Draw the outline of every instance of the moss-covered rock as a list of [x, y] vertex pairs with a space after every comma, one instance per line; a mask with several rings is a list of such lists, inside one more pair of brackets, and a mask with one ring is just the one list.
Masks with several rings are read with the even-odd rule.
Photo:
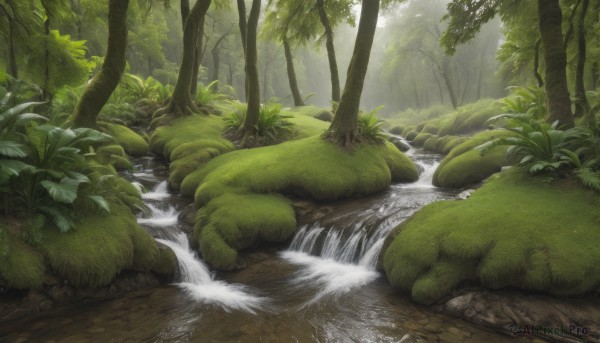
[[170, 280], [174, 275], [178, 265], [177, 258], [175, 254], [171, 248], [167, 246], [162, 244], [158, 244], [158, 257], [155, 264], [152, 268], [152, 271]]
[[461, 188], [482, 181], [491, 175], [500, 171], [503, 166], [512, 165], [511, 161], [506, 156], [507, 147], [503, 146], [499, 146], [491, 150], [482, 156], [480, 151], [473, 148], [491, 140], [497, 138], [513, 136], [514, 134], [509, 131], [503, 130], [494, 130], [482, 132], [468, 139], [468, 140], [452, 149], [448, 155], [444, 158], [436, 170], [433, 177], [433, 185], [446, 188]]
[[432, 136], [428, 139], [427, 139], [423, 145], [424, 150], [431, 152], [438, 152], [438, 145], [441, 139], [440, 137], [436, 136]]
[[100, 126], [101, 130], [110, 135], [121, 145], [127, 154], [133, 156], [143, 156], [147, 154], [149, 150], [148, 144], [144, 138], [139, 135], [135, 132], [125, 126], [116, 124], [108, 123], [102, 123]]
[[433, 136], [432, 134], [428, 133], [420, 133], [413, 139], [412, 144], [413, 146], [418, 147], [422, 147], [427, 140]]
[[87, 216], [76, 224], [77, 230], [67, 233], [63, 233], [50, 229], [45, 230], [44, 234], [43, 249], [50, 267], [57, 275], [68, 280], [70, 284], [79, 287], [97, 287], [104, 286], [110, 283], [118, 273], [125, 269], [135, 268], [139, 270], [148, 270], [153, 266], [158, 257], [158, 251], [155, 243], [151, 236], [141, 229], [136, 222], [135, 218], [128, 208], [116, 203], [111, 203], [111, 214], [106, 216]]
[[179, 189], [182, 179], [215, 156], [235, 149], [234, 144], [221, 136], [224, 127], [224, 123], [221, 117], [209, 115], [192, 115], [172, 120], [169, 125], [158, 127], [151, 136], [150, 147], [152, 151], [171, 161], [169, 180], [170, 186], [175, 189]]
[[407, 133], [405, 137], [407, 141], [412, 142], [413, 142], [415, 138], [419, 135], [419, 133], [415, 131], [411, 131]]
[[231, 152], [215, 158], [185, 178], [181, 186], [182, 193], [193, 194], [200, 209], [196, 217], [195, 231], [203, 258], [215, 267], [226, 269], [235, 267], [238, 251], [259, 240], [282, 241], [291, 236], [296, 228], [295, 214], [289, 201], [276, 193], [296, 194], [320, 200], [329, 200], [369, 194], [384, 189], [393, 181], [415, 181], [418, 177], [417, 169], [413, 162], [390, 143], [383, 145], [359, 145], [351, 152], [343, 151], [338, 147], [317, 137], [313, 137], [261, 148]]
[[46, 268], [43, 257], [40, 253], [33, 248], [11, 234], [9, 232], [4, 236], [7, 240], [8, 251], [6, 256], [0, 256], [0, 285], [7, 288], [24, 289], [38, 289], [42, 287]]
[[401, 125], [395, 125], [388, 131], [392, 134], [397, 135], [402, 135], [402, 134], [406, 127]]
[[383, 263], [386, 274], [392, 285], [410, 293], [415, 301], [426, 304], [435, 302], [465, 280], [478, 281], [481, 285], [494, 289], [511, 286], [529, 290], [544, 291], [558, 295], [576, 295], [592, 290], [600, 285], [600, 252], [597, 248], [600, 244], [600, 216], [598, 210], [600, 199], [597, 193], [586, 189], [573, 180], [557, 180], [549, 182], [543, 178], [531, 176], [519, 168], [514, 168], [492, 178], [468, 199], [463, 201], [444, 201], [431, 204], [418, 211], [414, 216], [399, 226], [390, 237], [392, 241], [384, 253]]
[[[408, 137], [407, 137], [410, 132], [415, 131], [416, 133], [416, 126], [407, 126], [402, 132], [402, 136], [408, 139]], [[418, 134], [417, 132], [415, 135], [415, 137], [417, 133]]]
[[319, 120], [327, 122], [331, 122], [333, 119], [333, 115], [330, 111], [324, 110], [315, 115], [315, 118]]
[[427, 124], [422, 128], [421, 133], [428, 133], [433, 135], [437, 134], [438, 130], [439, 130], [437, 126], [431, 124]]
[[[454, 148], [465, 142], [470, 138], [466, 137], [454, 137], [456, 138], [450, 140], [446, 143], [442, 149], [441, 153], [445, 155], [449, 154]], [[445, 136], [448, 137], [453, 137], [455, 136]]]

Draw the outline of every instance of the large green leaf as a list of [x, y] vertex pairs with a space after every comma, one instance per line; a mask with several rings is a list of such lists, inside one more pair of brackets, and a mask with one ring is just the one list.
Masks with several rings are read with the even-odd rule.
[[0, 140], [0, 155], [11, 158], [22, 158], [28, 155], [27, 147], [20, 143], [14, 141]]
[[108, 202], [104, 199], [104, 197], [97, 195], [89, 195], [88, 197], [104, 212], [107, 214], [110, 214], [110, 206]]
[[59, 184], [53, 181], [45, 180], [41, 181], [41, 185], [48, 191], [48, 193], [53, 200], [58, 202], [71, 204], [77, 197], [77, 193], [78, 187], [83, 181], [75, 179], [64, 177]]
[[50, 217], [52, 221], [60, 231], [60, 232], [64, 233], [69, 231], [75, 227], [72, 221], [69, 217], [67, 213], [62, 210], [61, 208], [53, 206], [40, 206], [40, 211]]
[[18, 176], [22, 171], [27, 170], [32, 171], [36, 168], [32, 166], [21, 161], [15, 160], [8, 160], [0, 159], [0, 173], [5, 173], [12, 176]]

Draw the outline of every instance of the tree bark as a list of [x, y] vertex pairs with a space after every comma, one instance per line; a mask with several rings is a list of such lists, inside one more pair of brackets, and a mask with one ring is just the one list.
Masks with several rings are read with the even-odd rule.
[[198, 80], [199, 74], [199, 69], [201, 65], [202, 59], [203, 61], [204, 48], [203, 46], [204, 36], [205, 16], [203, 15], [199, 22], [198, 28], [198, 32], [196, 44], [196, 49], [193, 70], [191, 87], [190, 92], [192, 98], [195, 98], [197, 91]]
[[452, 105], [454, 109], [458, 108], [458, 101], [456, 95], [456, 93], [449, 74], [448, 58], [445, 58], [443, 65], [439, 68], [440, 72], [441, 75], [444, 80]]
[[347, 148], [352, 147], [357, 138], [358, 116], [362, 92], [367, 71], [372, 47], [378, 19], [380, 0], [364, 0], [362, 4], [360, 20], [352, 58], [349, 66], [347, 79], [344, 88], [340, 103], [331, 125], [325, 135], [337, 144]]
[[539, 73], [539, 65], [540, 53], [541, 39], [538, 39], [535, 45], [534, 60], [533, 72], [536, 79], [539, 87], [543, 87], [544, 86], [544, 82], [542, 77]]
[[[214, 45], [211, 51], [213, 60], [213, 67], [211, 81], [214, 81], [219, 80], [220, 62], [220, 45], [223, 41], [229, 34], [228, 32], [220, 37], [219, 38]], [[218, 84], [217, 82], [215, 90], [216, 89], [218, 89]]]
[[42, 0], [41, 3], [45, 13], [46, 13], [46, 19], [44, 22], [44, 34], [46, 37], [44, 56], [45, 61], [44, 70], [44, 80], [41, 86], [42, 90], [42, 96], [45, 101], [50, 100], [51, 96], [49, 91], [50, 83], [50, 51], [48, 46], [50, 37], [50, 17], [51, 15], [50, 10], [47, 5], [46, 0]]
[[183, 39], [183, 54], [177, 81], [171, 98], [167, 106], [157, 111], [154, 116], [165, 115], [171, 114], [177, 116], [189, 115], [197, 110], [192, 98], [191, 93], [193, 78], [193, 72], [197, 50], [197, 41], [199, 29], [199, 24], [207, 12], [211, 4], [211, 0], [198, 0], [191, 10], [186, 20], [185, 25]]
[[569, 93], [567, 85], [566, 68], [566, 53], [563, 45], [562, 36], [562, 12], [559, 4], [559, 0], [538, 0], [539, 31], [540, 30], [542, 46], [544, 51], [545, 69], [545, 86], [547, 97], [547, 106], [548, 112], [545, 120], [551, 123], [558, 120], [559, 125], [569, 128], [574, 126], [574, 118], [572, 113]]
[[127, 37], [128, 33], [127, 24], [127, 13], [129, 0], [109, 0], [108, 27], [109, 32], [108, 37], [108, 43], [106, 55], [101, 69], [88, 85], [81, 97], [71, 117], [72, 121], [74, 127], [82, 127], [95, 128], [98, 114], [107, 101], [118, 84], [124, 71], [126, 64]]
[[300, 91], [298, 87], [296, 74], [293, 59], [293, 57], [289, 43], [285, 38], [283, 44], [287, 67], [287, 71], [289, 83], [295, 106], [304, 106], [304, 104]]
[[14, 44], [14, 39], [13, 34], [14, 36], [13, 20], [4, 7], [0, 5], [0, 10], [4, 15], [7, 18], [8, 24], [7, 42], [8, 48], [8, 57], [7, 70], [8, 74], [14, 78], [18, 78], [18, 70], [16, 62]]
[[585, 74], [586, 52], [587, 54], [585, 34], [586, 36], [585, 21], [589, 6], [589, 0], [583, 0], [579, 20], [577, 24], [578, 40], [578, 49], [576, 73], [575, 86], [575, 117], [583, 117], [590, 109], [589, 104], [586, 97], [584, 81]]
[[[240, 31], [242, 46], [244, 54], [244, 57], [246, 57], [247, 51], [247, 26], [246, 11], [245, 0], [237, 0], [237, 5], [239, 22], [238, 23]], [[247, 76], [245, 76], [244, 83], [244, 96], [247, 101], [249, 95], [248, 84]], [[248, 73], [245, 71], [245, 75]]]
[[182, 30], [185, 31], [185, 23], [190, 11], [190, 9], [189, 0], [181, 0], [180, 4], [182, 23]]
[[339, 75], [335, 51], [334, 44], [334, 38], [333, 31], [331, 27], [330, 22], [324, 7], [324, 0], [317, 0], [317, 7], [320, 19], [325, 31], [326, 39], [326, 47], [328, 55], [332, 87], [332, 100], [336, 102], [340, 102], [340, 86]]
[[260, 86], [257, 62], [257, 28], [261, 4], [261, 0], [253, 0], [251, 9], [248, 20], [246, 40], [246, 76], [248, 88], [248, 105], [246, 115], [243, 123], [240, 129], [243, 134], [242, 146], [248, 137], [257, 135], [255, 126], [258, 122], [260, 111]]

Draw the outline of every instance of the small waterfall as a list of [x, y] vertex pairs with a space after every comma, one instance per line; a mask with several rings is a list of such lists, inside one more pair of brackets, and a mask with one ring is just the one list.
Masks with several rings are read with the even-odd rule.
[[151, 192], [146, 193], [141, 196], [145, 200], [163, 200], [171, 196], [171, 195], [168, 191], [168, 183], [166, 180], [161, 182], [153, 188]]
[[174, 252], [178, 260], [181, 277], [181, 282], [175, 284], [181, 288], [196, 301], [202, 303], [210, 304], [222, 307], [225, 311], [234, 310], [241, 310], [253, 313], [262, 306], [264, 299], [248, 293], [245, 287], [241, 285], [232, 284], [228, 284], [222, 281], [214, 280], [207, 266], [199, 260], [195, 252], [190, 249], [187, 237], [183, 232], [179, 232], [173, 240], [168, 240], [158, 239], [158, 241], [170, 247]]
[[162, 227], [167, 226], [171, 226], [177, 224], [178, 220], [178, 213], [174, 207], [170, 206], [165, 210], [161, 209], [155, 205], [151, 204], [147, 204], [147, 205], [151, 212], [151, 218], [138, 218], [137, 221], [140, 224], [144, 224], [154, 226], [160, 226]]
[[[178, 212], [174, 206], [168, 205], [165, 210], [158, 202], [172, 196], [168, 193], [167, 181], [163, 181], [154, 187], [153, 191], [142, 195], [151, 213], [149, 218], [138, 218], [137, 223], [146, 225], [149, 231], [153, 233], [157, 241], [171, 248], [177, 257], [181, 280], [175, 285], [181, 288], [193, 299], [197, 302], [222, 307], [225, 311], [240, 310], [252, 313], [261, 308], [264, 299], [249, 293], [243, 285], [230, 284], [214, 279], [206, 265], [200, 260], [195, 252], [189, 248], [189, 242], [186, 234], [178, 228]], [[147, 201], [154, 200], [153, 204]]]
[[432, 183], [433, 181], [433, 176], [436, 170], [440, 163], [436, 161], [432, 161], [428, 163], [426, 162], [420, 162], [419, 164], [423, 167], [423, 171], [420, 176], [418, 181], [414, 183], [408, 184], [403, 185], [402, 188], [435, 188]]

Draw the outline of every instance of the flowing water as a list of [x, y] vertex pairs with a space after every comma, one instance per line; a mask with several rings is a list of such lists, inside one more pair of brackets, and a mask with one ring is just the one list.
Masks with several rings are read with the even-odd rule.
[[435, 312], [430, 308], [416, 305], [406, 296], [390, 288], [384, 276], [377, 269], [378, 258], [385, 239], [391, 230], [425, 204], [438, 200], [454, 198], [458, 192], [436, 188], [431, 185], [431, 177], [439, 161], [438, 156], [412, 150], [409, 155], [424, 168], [420, 180], [412, 184], [395, 184], [384, 192], [363, 199], [342, 201], [326, 205], [325, 215], [302, 226], [285, 251], [270, 248], [248, 254], [249, 267], [241, 271], [213, 273], [190, 248], [188, 239], [177, 219], [179, 212], [188, 202], [168, 191], [164, 175], [153, 173], [159, 163], [145, 158], [131, 178], [152, 189], [143, 196], [152, 213], [138, 220], [158, 241], [172, 248], [178, 259], [181, 278], [174, 284], [131, 293], [114, 299], [84, 301], [35, 317], [0, 324], [0, 342], [182, 342], [484, 342], [505, 342], [508, 337]]

